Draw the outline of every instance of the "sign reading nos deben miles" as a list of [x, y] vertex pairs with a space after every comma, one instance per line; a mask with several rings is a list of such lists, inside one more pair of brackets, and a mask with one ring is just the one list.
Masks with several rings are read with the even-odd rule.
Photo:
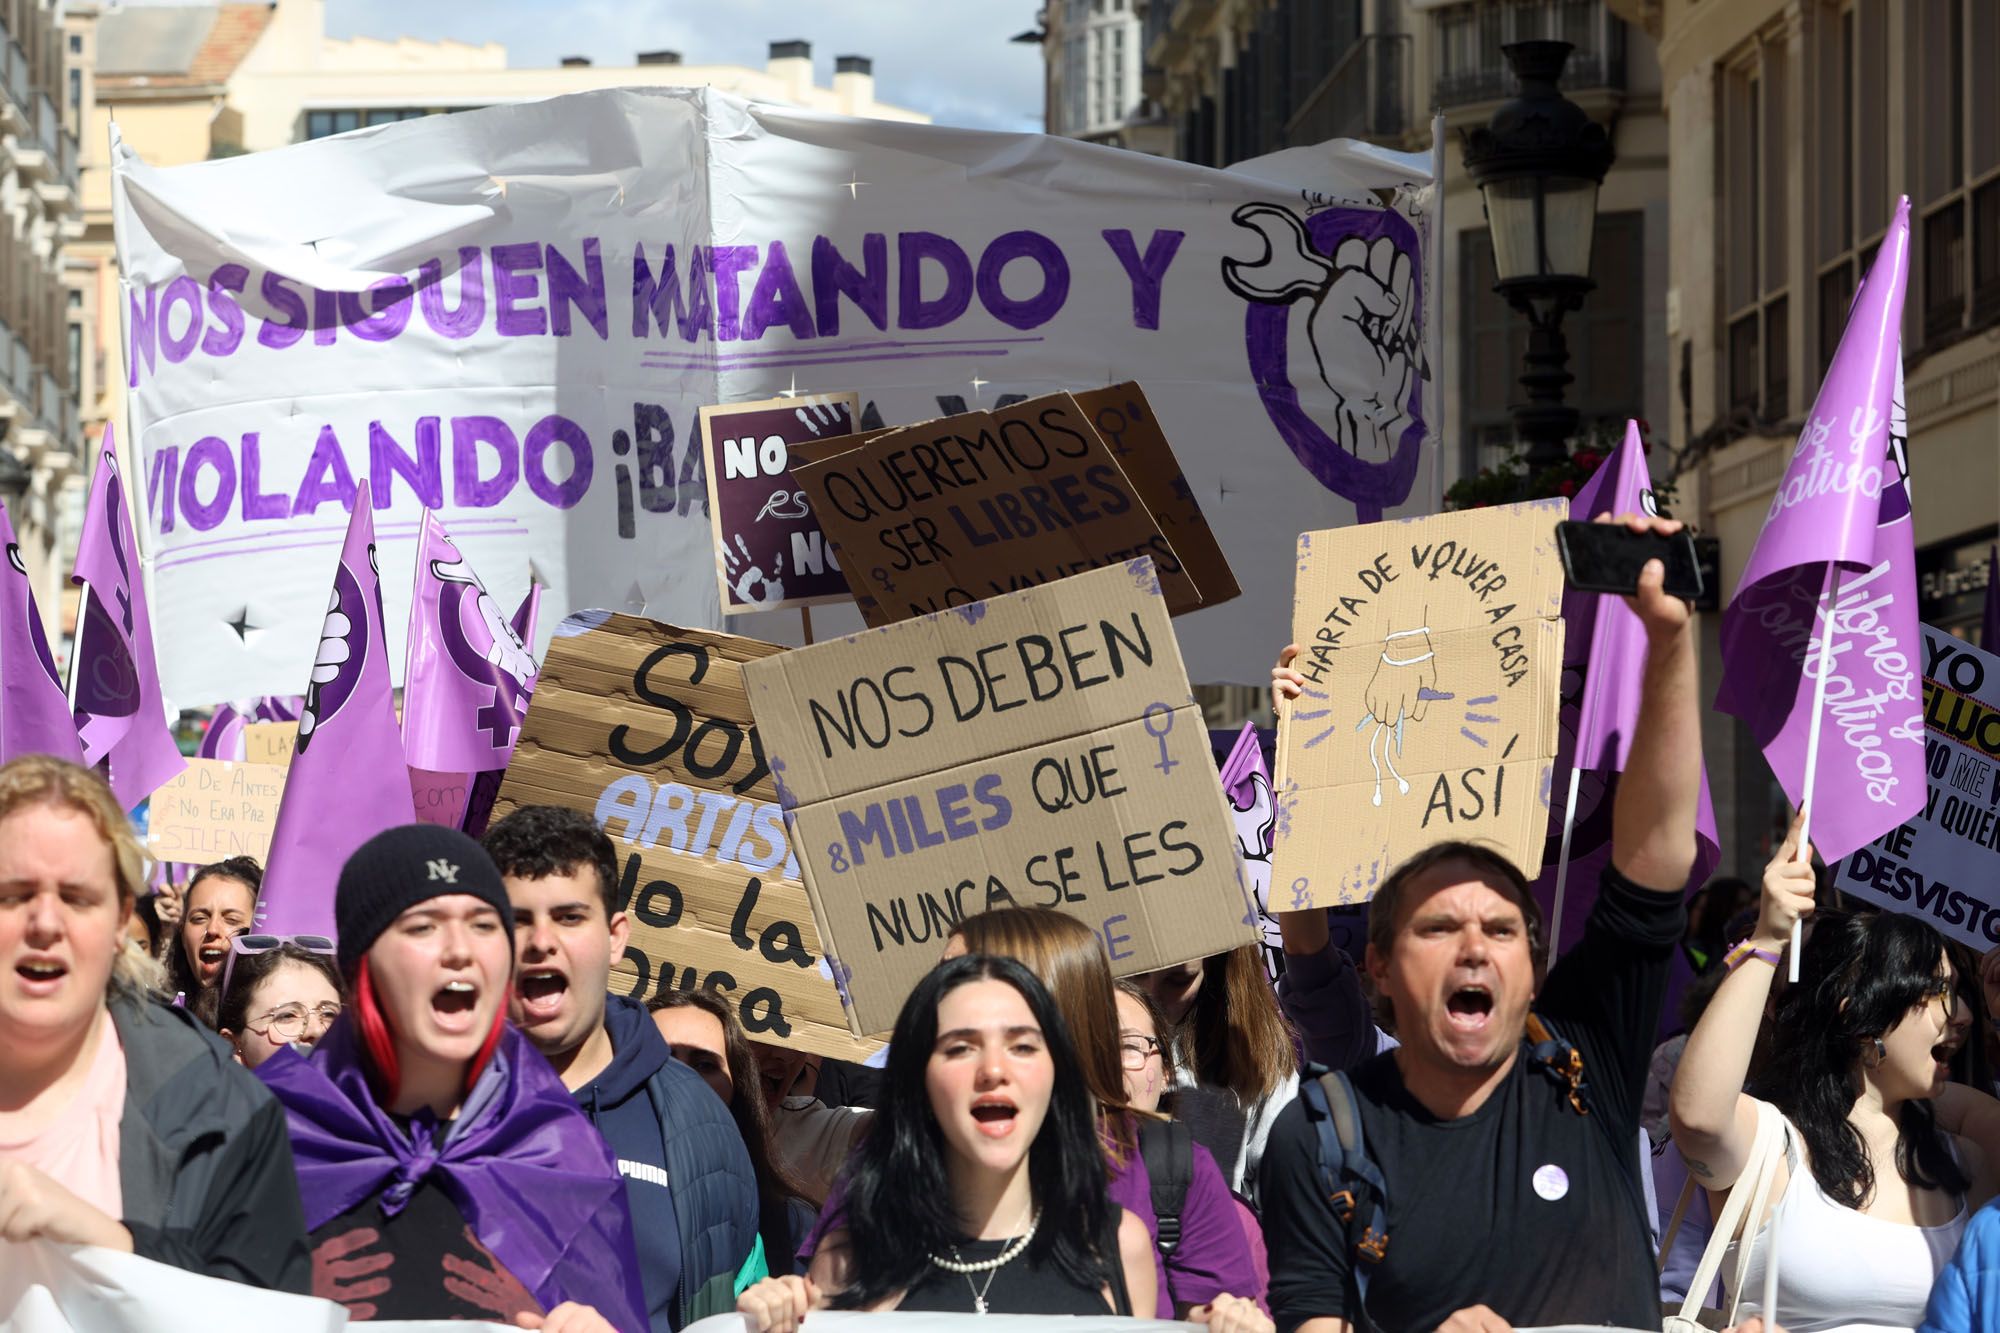
[[1508, 857], [1531, 879], [1540, 871], [1557, 737], [1563, 630], [1559, 616], [1563, 579], [1552, 535], [1567, 502], [1553, 500], [1301, 534], [1292, 631], [1306, 688], [1280, 725], [1271, 903], [1280, 911], [1367, 901], [1389, 869], [1426, 846], [1452, 840], [1485, 843]]
[[613, 988], [638, 998], [694, 988], [713, 990], [735, 1005], [749, 1036], [841, 1058], [861, 1059], [873, 1046], [857, 1040], [821, 954], [820, 936], [789, 848], [769, 766], [743, 691], [743, 664], [784, 651], [753, 639], [671, 626], [629, 615], [589, 610], [566, 619], [556, 631], [492, 816], [496, 820], [524, 804], [554, 804], [590, 813], [613, 839], [621, 858], [614, 903], [631, 918], [631, 942], [613, 969]]
[[913, 984], [935, 964], [952, 928], [968, 914], [1013, 905], [1051, 907], [1078, 917], [1101, 936], [1118, 974], [1149, 971], [1255, 941], [1255, 909], [1247, 896], [1202, 714], [1195, 706], [1152, 561], [1143, 559], [747, 663], [742, 670], [809, 888], [862, 1031], [889, 1027]]

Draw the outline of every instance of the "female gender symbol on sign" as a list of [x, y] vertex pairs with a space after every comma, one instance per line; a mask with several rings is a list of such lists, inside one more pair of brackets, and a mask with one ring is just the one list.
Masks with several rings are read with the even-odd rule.
[[[1168, 757], [1167, 738], [1174, 725], [1174, 709], [1162, 702], [1156, 702], [1146, 708], [1142, 716], [1145, 730], [1159, 742], [1161, 759], [1154, 766], [1164, 774], [1169, 774], [1181, 762]], [[1154, 724], [1155, 717], [1162, 719], [1162, 725], [1156, 730]]]

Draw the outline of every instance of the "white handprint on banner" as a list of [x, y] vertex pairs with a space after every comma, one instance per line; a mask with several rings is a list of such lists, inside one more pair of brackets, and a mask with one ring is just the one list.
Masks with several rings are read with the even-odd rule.
[[749, 605], [782, 602], [784, 595], [782, 580], [783, 554], [775, 554], [772, 560], [773, 567], [768, 576], [749, 549], [741, 535], [734, 537], [735, 552], [731, 550], [728, 542], [718, 543], [718, 553], [723, 561], [727, 579], [738, 600]]
[[818, 403], [808, 403], [798, 408], [795, 414], [796, 418], [815, 437], [845, 433], [847, 429], [847, 414], [844, 404]]

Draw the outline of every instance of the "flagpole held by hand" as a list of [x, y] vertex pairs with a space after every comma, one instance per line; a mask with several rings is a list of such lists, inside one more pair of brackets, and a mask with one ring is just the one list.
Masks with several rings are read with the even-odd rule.
[[1572, 839], [1579, 796], [1581, 768], [1573, 764], [1570, 776], [1553, 896], [1546, 957], [1552, 959], [1557, 957], [1563, 916], [1567, 877], [1570, 868]]
[[[1834, 609], [1839, 595], [1840, 565], [1830, 561], [1818, 608], [1815, 636], [1818, 640], [1817, 670], [1814, 674], [1813, 706], [1810, 717], [1801, 805], [1800, 856], [1809, 856], [1810, 824], [1819, 750], [1824, 719], [1827, 682], [1833, 657], [1831, 649], [1835, 631]], [[1800, 979], [1800, 955], [1802, 947], [1802, 923], [1794, 920], [1789, 953], [1789, 981], [1795, 985]]]

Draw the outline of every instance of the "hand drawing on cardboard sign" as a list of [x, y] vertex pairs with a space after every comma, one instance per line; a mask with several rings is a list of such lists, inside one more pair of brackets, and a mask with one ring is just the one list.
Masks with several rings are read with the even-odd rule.
[[[1296, 457], [1324, 486], [1356, 504], [1360, 522], [1378, 521], [1384, 510], [1408, 499], [1424, 433], [1420, 382], [1430, 374], [1422, 353], [1422, 300], [1418, 234], [1406, 219], [1387, 209], [1325, 208], [1304, 218], [1289, 208], [1255, 202], [1238, 207], [1231, 218], [1262, 241], [1262, 252], [1255, 260], [1223, 259], [1222, 278], [1230, 291], [1250, 303], [1245, 332], [1250, 363], [1268, 414]], [[1309, 361], [1334, 400], [1330, 415], [1304, 410], [1290, 370]], [[1303, 302], [1308, 310], [1303, 320], [1294, 319], [1290, 306]]]

